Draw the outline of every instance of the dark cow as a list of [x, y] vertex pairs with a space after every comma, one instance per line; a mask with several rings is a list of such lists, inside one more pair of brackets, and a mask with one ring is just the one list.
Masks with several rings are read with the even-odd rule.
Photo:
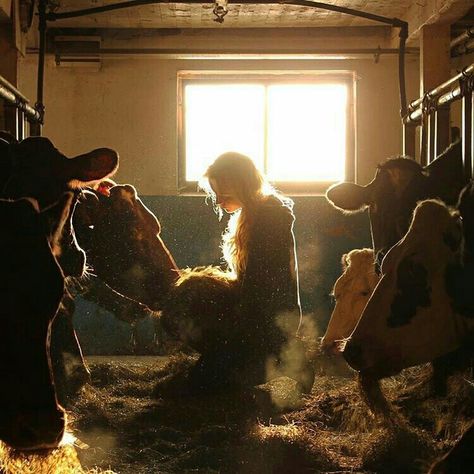
[[[415, 209], [410, 227], [406, 234], [386, 255], [382, 263], [380, 281], [368, 302], [355, 329], [345, 347], [343, 354], [349, 365], [360, 372], [362, 384], [369, 393], [372, 389], [375, 397], [379, 397], [378, 388], [372, 382], [386, 376], [394, 375], [404, 368], [434, 360], [457, 349], [466, 342], [474, 328], [474, 315], [459, 311], [459, 301], [451, 289], [453, 269], [460, 273], [463, 281], [465, 265], [463, 255], [463, 229], [458, 214], [449, 210], [443, 202], [436, 200], [428, 200], [420, 203]], [[472, 292], [474, 284], [472, 278], [468, 284]], [[470, 214], [474, 210], [471, 205]]]
[[157, 219], [146, 207], [137, 195], [135, 188], [130, 185], [117, 185], [110, 188], [108, 195], [95, 191], [85, 191], [74, 215], [74, 227], [81, 246], [85, 250], [96, 275], [116, 291], [127, 297], [144, 304], [150, 309], [159, 311], [179, 276], [179, 272], [171, 255], [160, 237], [160, 225]]
[[[48, 138], [40, 137], [30, 137], [17, 143], [13, 137], [9, 142], [0, 138], [0, 198], [12, 199], [30, 197], [36, 199], [41, 210], [58, 200], [61, 195], [65, 192], [80, 188], [95, 181], [98, 181], [114, 173], [118, 165], [118, 157], [115, 151], [105, 148], [97, 149], [74, 158], [68, 158], [57, 150]], [[62, 238], [55, 250], [65, 276], [80, 276], [84, 272], [85, 258], [84, 252], [78, 247], [71, 225], [71, 217], [74, 209], [71, 205], [71, 213], [66, 223]]]
[[57, 446], [62, 438], [65, 426], [65, 413], [57, 404], [49, 360], [49, 332], [51, 323], [56, 313], [64, 292], [64, 277], [50, 247], [57, 241], [69, 213], [72, 197], [69, 193], [58, 204], [40, 213], [36, 201], [29, 199], [13, 201], [0, 200], [0, 251], [1, 255], [0, 278], [0, 314], [2, 342], [0, 346], [0, 439], [15, 448], [22, 449], [52, 448]]
[[[74, 158], [68, 158], [57, 150], [49, 139], [41, 137], [31, 137], [19, 142], [4, 133], [0, 139], [0, 197], [7, 198], [32, 197], [37, 200], [39, 207], [43, 209], [53, 203], [66, 191], [74, 191], [76, 199], [81, 187], [102, 180], [116, 171], [118, 164], [118, 157], [115, 151], [105, 148], [100, 148]], [[85, 366], [80, 348], [72, 324], [73, 300], [66, 294], [53, 327], [54, 355], [53, 359], [58, 386], [67, 385], [80, 386], [89, 378], [89, 373]], [[65, 276], [81, 276], [85, 269], [85, 252], [78, 246], [72, 225], [72, 217], [76, 202], [71, 202], [67, 218], [64, 223], [60, 240], [54, 242], [53, 251]], [[65, 359], [74, 361], [68, 367], [63, 366]], [[68, 380], [63, 380], [62, 375], [69, 373]]]
[[461, 189], [467, 183], [463, 176], [461, 141], [454, 143], [430, 164], [424, 168], [412, 159], [407, 157], [392, 158], [378, 166], [375, 177], [370, 183], [364, 186], [346, 182], [333, 185], [327, 190], [326, 197], [333, 206], [343, 211], [350, 213], [360, 212], [368, 208], [370, 221], [373, 246], [379, 264], [383, 256], [395, 243], [401, 239], [408, 229], [413, 211], [418, 201], [431, 198], [438, 198], [450, 205], [455, 204]]

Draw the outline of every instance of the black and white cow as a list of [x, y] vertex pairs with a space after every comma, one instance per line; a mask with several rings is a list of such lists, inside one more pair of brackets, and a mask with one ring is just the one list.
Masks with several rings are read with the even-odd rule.
[[[360, 373], [362, 385], [369, 393], [375, 386], [372, 382], [397, 373], [404, 368], [435, 360], [457, 349], [468, 341], [474, 329], [474, 305], [470, 306], [472, 298], [464, 295], [466, 290], [474, 291], [474, 280], [464, 280], [472, 271], [467, 263], [463, 253], [465, 236], [459, 214], [451, 210], [439, 200], [427, 200], [419, 203], [414, 212], [412, 221], [406, 235], [386, 254], [381, 267], [381, 278], [366, 306], [356, 327], [346, 344], [343, 354], [347, 362]], [[474, 200], [466, 198], [470, 193], [464, 194], [462, 217], [474, 214]], [[463, 290], [459, 292], [458, 283], [464, 285]]]

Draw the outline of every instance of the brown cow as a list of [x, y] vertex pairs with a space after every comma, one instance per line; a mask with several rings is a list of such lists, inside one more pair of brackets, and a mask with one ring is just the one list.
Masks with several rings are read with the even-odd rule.
[[50, 366], [49, 353], [49, 332], [51, 323], [56, 313], [64, 292], [64, 276], [51, 250], [67, 218], [73, 194], [68, 194], [58, 204], [40, 213], [36, 201], [29, 199], [14, 201], [0, 200], [0, 262], [0, 314], [2, 342], [0, 346], [0, 439], [15, 448], [22, 449], [52, 448], [57, 446], [63, 435], [65, 424], [64, 411], [57, 404]]
[[375, 271], [374, 260], [374, 253], [372, 249], [355, 249], [343, 255], [342, 259], [343, 273], [336, 282], [333, 289], [333, 295], [335, 299], [335, 306], [330, 319], [326, 332], [321, 341], [321, 350], [326, 353], [331, 354], [336, 354], [340, 352], [340, 343], [350, 336], [358, 321], [362, 312], [374, 289], [379, 279]]
[[179, 272], [171, 255], [160, 237], [160, 225], [157, 219], [148, 209], [137, 195], [135, 188], [130, 185], [117, 185], [110, 187], [108, 196], [96, 191], [85, 191], [74, 215], [74, 228], [81, 246], [85, 250], [96, 275], [113, 289], [121, 294], [146, 305], [153, 310], [161, 310], [170, 291], [179, 276]]

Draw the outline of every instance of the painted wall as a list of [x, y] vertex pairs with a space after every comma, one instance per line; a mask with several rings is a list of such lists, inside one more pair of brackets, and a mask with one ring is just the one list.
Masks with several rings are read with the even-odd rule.
[[[138, 57], [132, 58], [103, 59], [101, 69], [97, 71], [86, 68], [64, 68], [56, 66], [51, 56], [47, 58], [45, 77], [45, 93], [46, 119], [44, 135], [50, 137], [61, 151], [72, 156], [94, 147], [107, 146], [115, 148], [122, 157], [118, 179], [134, 184], [143, 195], [175, 195], [177, 191], [176, 181], [177, 125], [176, 73], [180, 70], [254, 69], [275, 70], [321, 69], [332, 70], [355, 70], [359, 78], [357, 85], [357, 125], [356, 142], [359, 182], [366, 183], [371, 179], [375, 165], [389, 156], [399, 153], [401, 149], [401, 130], [399, 113], [397, 56], [381, 56], [377, 64], [373, 59], [324, 61], [318, 60], [290, 61], [266, 60], [243, 61], [233, 60], [168, 60]], [[20, 88], [29, 97], [36, 96], [36, 61], [32, 55], [21, 61]], [[406, 63], [410, 98], [418, 97], [418, 62], [410, 55]]]
[[[359, 79], [357, 85], [357, 127], [356, 140], [358, 181], [364, 184], [372, 179], [376, 163], [401, 151], [401, 131], [399, 113], [397, 60], [395, 56], [381, 56], [377, 64], [373, 59], [323, 61], [319, 60], [284, 61], [278, 60], [170, 60], [140, 57], [103, 59], [101, 70], [56, 67], [52, 58], [47, 57], [45, 83], [46, 122], [43, 135], [50, 137], [57, 147], [71, 157], [96, 147], [109, 146], [119, 151], [121, 162], [117, 180], [134, 184], [146, 202], [159, 218], [163, 226], [163, 237], [180, 267], [219, 262], [219, 239], [226, 222], [220, 223], [201, 197], [178, 196], [176, 181], [177, 134], [176, 72], [180, 70], [257, 69], [282, 70], [307, 69], [355, 70]], [[323, 333], [333, 306], [329, 294], [335, 280], [340, 273], [341, 254], [357, 247], [371, 246], [367, 215], [343, 216], [330, 207], [322, 196], [299, 196], [295, 198], [296, 231], [303, 310]], [[86, 352], [127, 352], [130, 327], [117, 323], [112, 316], [85, 302], [79, 302], [75, 323]], [[33, 56], [27, 56], [20, 64], [20, 88], [28, 97], [35, 97], [36, 63]], [[418, 61], [411, 56], [407, 61], [409, 100], [417, 96]], [[151, 334], [150, 321], [143, 323], [142, 337], [149, 341]]]

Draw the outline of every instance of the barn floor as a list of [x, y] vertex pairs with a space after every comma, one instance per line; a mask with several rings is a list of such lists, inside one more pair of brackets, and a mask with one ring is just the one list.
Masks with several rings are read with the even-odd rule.
[[92, 357], [88, 359], [94, 381], [68, 407], [71, 431], [76, 438], [73, 446], [69, 444], [47, 455], [26, 456], [10, 453], [0, 447], [0, 465], [6, 473], [101, 473], [108, 470], [121, 474], [178, 473], [247, 473], [251, 474], [284, 473], [421, 473], [426, 472], [431, 461], [449, 448], [474, 416], [474, 389], [468, 372], [450, 378], [448, 397], [437, 399], [427, 398], [427, 384], [423, 384], [414, 391], [411, 387], [429, 375], [429, 367], [417, 367], [383, 383], [384, 390], [405, 419], [398, 427], [388, 427], [373, 418], [360, 398], [353, 376], [340, 362], [335, 364], [330, 360], [322, 360], [312, 393], [302, 401], [301, 407], [283, 414], [269, 412], [269, 407], [250, 398], [219, 396], [196, 398], [161, 397], [154, 395], [158, 381], [184, 364], [189, 364], [189, 357]]

